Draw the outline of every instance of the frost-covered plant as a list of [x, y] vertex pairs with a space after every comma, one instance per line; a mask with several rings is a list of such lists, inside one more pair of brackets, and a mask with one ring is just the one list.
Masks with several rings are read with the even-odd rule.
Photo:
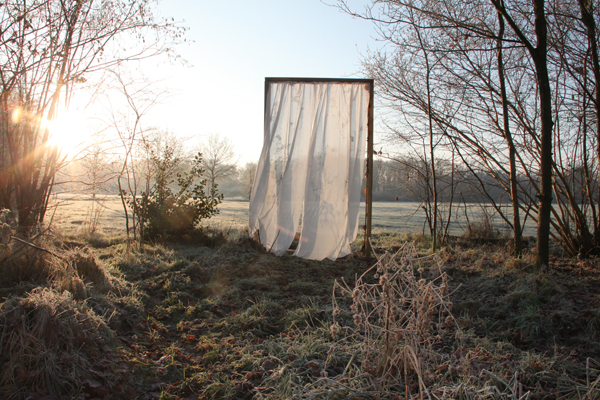
[[[333, 312], [334, 321], [331, 332], [335, 338], [340, 332], [340, 326], [336, 320], [341, 313], [339, 304], [342, 297], [351, 298], [350, 310], [353, 316], [354, 328], [348, 328], [351, 336], [363, 341], [361, 367], [362, 371], [378, 378], [382, 385], [400, 383], [398, 379], [404, 380], [402, 386], [407, 387], [417, 385], [421, 390], [425, 390], [424, 373], [436, 369], [431, 367], [440, 360], [434, 349], [445, 333], [455, 326], [450, 312], [451, 304], [449, 299], [447, 275], [439, 270], [425, 272], [421, 266], [426, 258], [419, 258], [415, 246], [407, 243], [394, 254], [387, 253], [378, 257], [377, 263], [360, 276], [352, 288], [344, 281], [334, 283]], [[433, 272], [433, 278], [425, 279], [427, 272]]]
[[[174, 166], [177, 162], [172, 148], [168, 147], [161, 156], [152, 153], [152, 162], [155, 167], [154, 186], [147, 192], [142, 192], [140, 197], [130, 197], [129, 204], [134, 210], [142, 228], [144, 238], [151, 238], [173, 236], [179, 236], [192, 230], [202, 219], [206, 219], [218, 213], [217, 205], [221, 203], [223, 196], [217, 194], [216, 185], [211, 189], [210, 193], [205, 193], [206, 179], [201, 179], [204, 172], [201, 167], [202, 157], [199, 152], [194, 158], [189, 172], [175, 173]], [[171, 185], [177, 181], [177, 191], [173, 192]]]

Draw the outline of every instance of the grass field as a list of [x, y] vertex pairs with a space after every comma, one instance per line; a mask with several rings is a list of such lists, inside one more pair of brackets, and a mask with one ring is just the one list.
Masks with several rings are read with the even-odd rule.
[[[120, 198], [115, 195], [106, 195], [98, 196], [95, 202], [90, 196], [78, 196], [67, 194], [59, 194], [56, 199], [56, 211], [54, 217], [55, 225], [61, 229], [70, 232], [88, 228], [91, 221], [96, 219], [99, 229], [106, 233], [116, 233], [125, 229], [125, 219]], [[373, 231], [411, 232], [415, 233], [428, 231], [425, 225], [425, 214], [419, 203], [403, 202], [374, 202], [373, 207]], [[210, 226], [225, 229], [247, 229], [248, 221], [248, 201], [226, 200], [218, 206], [220, 213], [205, 223]], [[465, 216], [465, 206], [461, 205], [451, 220], [450, 234], [459, 235], [463, 233], [468, 225]], [[486, 210], [490, 220], [499, 232], [510, 236], [511, 232], [505, 222], [488, 206]], [[467, 204], [467, 216], [471, 222], [479, 223], [484, 220], [482, 208], [479, 204]], [[531, 219], [524, 229], [524, 236], [534, 236], [536, 231]], [[359, 228], [364, 224], [364, 203], [362, 203], [359, 218]]]
[[600, 277], [597, 260], [572, 260], [553, 257], [550, 270], [538, 275], [532, 273], [533, 256], [527, 252], [521, 260], [512, 257], [504, 246], [476, 246], [459, 238], [434, 255], [429, 253], [427, 241], [410, 242], [416, 237], [392, 232], [376, 232], [374, 239], [379, 260], [353, 254], [334, 262], [303, 260], [288, 254], [276, 258], [242, 233], [230, 231], [190, 243], [150, 243], [127, 246], [123, 236], [67, 234], [35, 241], [53, 254], [15, 242], [8, 249], [12, 253], [0, 266], [0, 398], [20, 400], [93, 399], [152, 400], [267, 399], [424, 399], [507, 400], [559, 399], [588, 400], [600, 398]]
[[[373, 241], [378, 258], [367, 258], [359, 253], [360, 238], [351, 246], [356, 252], [336, 261], [310, 261], [287, 254], [276, 258], [247, 235], [247, 202], [225, 201], [217, 218], [209, 221], [215, 229], [200, 230], [185, 242], [130, 243], [124, 238], [122, 213], [118, 198], [109, 196], [96, 200], [60, 195], [53, 216], [53, 235], [33, 237], [34, 247], [15, 240], [1, 244], [0, 255], [0, 398], [9, 400], [104, 399], [140, 400], [279, 399], [377, 399], [510, 400], [557, 399], [590, 400], [600, 398], [600, 274], [598, 260], [565, 259], [553, 253], [550, 268], [539, 274], [533, 273], [534, 254], [527, 248], [522, 258], [513, 258], [508, 247], [498, 242], [483, 244], [454, 235], [439, 252], [432, 255], [427, 237], [418, 233], [422, 228], [417, 205], [404, 203], [375, 203]], [[12, 227], [4, 223], [2, 237], [10, 237]], [[474, 209], [469, 218], [477, 220]], [[96, 223], [98, 232], [89, 232]]]

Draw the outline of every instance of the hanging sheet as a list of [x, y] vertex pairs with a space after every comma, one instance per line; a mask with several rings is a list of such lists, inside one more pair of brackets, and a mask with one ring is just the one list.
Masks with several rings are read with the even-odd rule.
[[258, 231], [261, 243], [271, 252], [281, 255], [289, 248], [301, 224], [298, 246], [293, 254], [308, 259], [335, 259], [351, 253], [350, 244], [355, 240], [358, 229], [358, 218], [368, 122], [370, 84], [363, 82], [344, 82], [334, 81], [320, 82], [288, 81], [284, 82], [271, 82], [266, 85], [264, 143], [251, 196], [249, 219], [249, 229], [251, 236]]

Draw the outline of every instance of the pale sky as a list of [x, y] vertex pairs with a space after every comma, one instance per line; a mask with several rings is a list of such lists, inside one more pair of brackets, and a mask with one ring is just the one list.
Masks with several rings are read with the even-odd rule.
[[[175, 94], [152, 110], [146, 122], [169, 130], [182, 137], [192, 137], [199, 142], [210, 133], [218, 133], [232, 140], [242, 163], [259, 159], [263, 141], [264, 77], [360, 77], [360, 55], [380, 45], [374, 38], [377, 34], [371, 22], [353, 18], [317, 0], [239, 0], [221, 1], [199, 0], [165, 0], [157, 7], [161, 16], [174, 18], [189, 29], [186, 37], [195, 42], [179, 47], [178, 51], [192, 66], [167, 65], [157, 66], [154, 60], [143, 66], [144, 73], [163, 80], [162, 84]], [[361, 11], [368, 0], [353, 0], [353, 4]]]

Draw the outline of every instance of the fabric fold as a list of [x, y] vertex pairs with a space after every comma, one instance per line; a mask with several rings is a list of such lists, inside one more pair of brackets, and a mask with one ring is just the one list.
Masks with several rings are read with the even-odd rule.
[[368, 127], [369, 83], [325, 82], [289, 82], [272, 82], [266, 86], [265, 121], [264, 143], [251, 196], [249, 219], [249, 230], [251, 235], [258, 233], [261, 242], [266, 249], [278, 255], [283, 255], [297, 236], [298, 244], [294, 254], [307, 259], [334, 259], [350, 254], [350, 244], [355, 240], [358, 230], [358, 213], [360, 205], [360, 192], [364, 167], [365, 146]]

